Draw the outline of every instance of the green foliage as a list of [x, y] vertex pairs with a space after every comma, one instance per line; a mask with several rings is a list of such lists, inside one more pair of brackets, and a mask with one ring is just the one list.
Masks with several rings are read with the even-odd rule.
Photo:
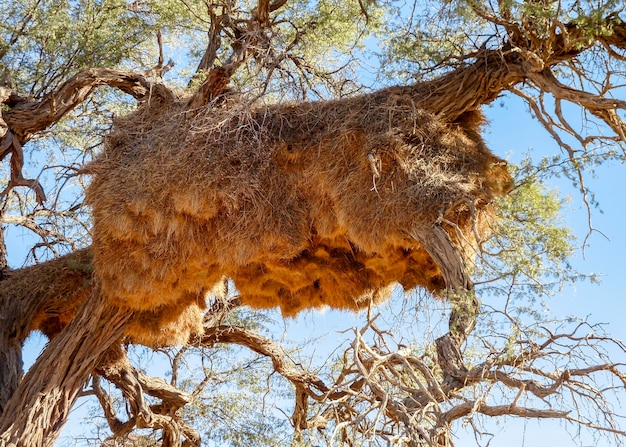
[[575, 250], [575, 239], [573, 233], [563, 222], [562, 210], [568, 201], [557, 190], [547, 188], [545, 184], [536, 174], [536, 169], [528, 158], [519, 166], [511, 166], [511, 172], [516, 182], [516, 187], [510, 194], [498, 200], [496, 204], [498, 218], [493, 225], [493, 235], [483, 245], [476, 272], [477, 280], [483, 290], [478, 294], [487, 293], [506, 294], [512, 298], [522, 299], [527, 306], [536, 298], [560, 290], [566, 282], [578, 280], [585, 277], [574, 270], [569, 261]]
[[[508, 39], [507, 22], [523, 24], [525, 31], [534, 33], [539, 40], [546, 39], [552, 27], [558, 28], [565, 23], [576, 24], [590, 37], [611, 35], [613, 31], [606, 21], [606, 17], [623, 10], [622, 2], [618, 0], [584, 0], [572, 2], [551, 1], [547, 2], [532, 2], [521, 0], [506, 0], [495, 2], [483, 0], [427, 0], [404, 3], [391, 1], [387, 2], [389, 12], [384, 23], [384, 31], [378, 42], [378, 54], [382, 71], [380, 77], [387, 82], [430, 79], [453, 67], [461, 65], [468, 60], [467, 55], [471, 55], [481, 48], [502, 48]], [[589, 61], [584, 65], [589, 72], [605, 72], [601, 65], [607, 61], [601, 59]], [[591, 41], [581, 39], [577, 46], [588, 45]], [[486, 20], [484, 16], [494, 17], [493, 21]]]
[[437, 0], [428, 0], [424, 2], [400, 5], [390, 2], [390, 8], [380, 42], [378, 53], [383, 77], [394, 81], [418, 81], [432, 78], [449, 64], [454, 64], [460, 62], [453, 56], [469, 53], [475, 48], [472, 36], [480, 33], [485, 24], [476, 17], [466, 1], [453, 1], [441, 2]]
[[0, 20], [0, 35], [8, 52], [2, 59], [2, 68], [11, 71], [13, 82], [18, 91], [40, 97], [66, 80], [67, 76], [87, 67], [100, 66], [114, 67], [129, 57], [150, 34], [150, 26], [140, 15], [130, 11], [125, 1], [117, 0], [72, 2], [63, 0], [49, 1], [10, 2]]
[[323, 0], [315, 3], [305, 0], [297, 0], [289, 2], [277, 12], [271, 28], [268, 32], [269, 44], [268, 49], [248, 64], [245, 70], [238, 73], [234, 80], [236, 87], [244, 91], [255, 89], [263, 91], [263, 101], [273, 102], [279, 99], [314, 99], [343, 96], [361, 88], [357, 73], [362, 68], [369, 56], [368, 44], [370, 39], [382, 30], [384, 21], [387, 17], [385, 8], [372, 1], [355, 1]]
[[358, 2], [345, 2], [333, 0], [323, 0], [314, 4], [301, 0], [290, 4], [284, 14], [285, 18], [293, 28], [291, 32], [287, 29], [283, 29], [285, 36], [294, 36], [298, 32], [302, 34], [301, 38], [297, 45], [297, 54], [307, 63], [311, 63], [318, 66], [320, 70], [331, 72], [347, 62], [347, 58], [354, 50], [362, 50], [365, 44], [364, 40], [372, 34], [380, 30], [383, 24], [384, 10], [373, 2], [363, 2], [363, 11]]

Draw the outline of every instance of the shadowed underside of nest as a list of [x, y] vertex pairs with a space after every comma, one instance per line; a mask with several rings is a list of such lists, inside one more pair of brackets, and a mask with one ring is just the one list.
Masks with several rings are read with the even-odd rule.
[[243, 302], [255, 307], [279, 307], [286, 316], [304, 309], [325, 306], [342, 309], [358, 309], [387, 298], [390, 287], [398, 283], [406, 289], [422, 286], [435, 294], [445, 287], [440, 269], [425, 246], [434, 225], [447, 221], [450, 237], [459, 247], [473, 244], [493, 198], [504, 193], [511, 182], [504, 163], [487, 149], [477, 131], [482, 118], [479, 111], [466, 114], [459, 123], [445, 123], [415, 106], [416, 87], [397, 87], [345, 100], [248, 108], [232, 100], [191, 112], [184, 109], [184, 103], [155, 98], [132, 115], [118, 120], [104, 152], [90, 167], [93, 177], [87, 196], [94, 215], [93, 243], [95, 271], [104, 291], [113, 303], [156, 316], [134, 325], [130, 335], [147, 342], [163, 323], [196, 317], [199, 325], [205, 293], [225, 277], [233, 279]]

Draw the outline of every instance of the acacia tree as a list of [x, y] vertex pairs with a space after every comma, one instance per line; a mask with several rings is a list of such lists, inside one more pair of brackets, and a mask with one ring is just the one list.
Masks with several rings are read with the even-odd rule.
[[[481, 244], [473, 278], [487, 279], [481, 293], [506, 289], [508, 298], [541, 294], [542, 263], [557, 264], [567, 259], [566, 235], [554, 223], [555, 202], [534, 181], [538, 171], [560, 170], [577, 182], [584, 200], [591, 202], [584, 181], [584, 167], [623, 155], [626, 127], [621, 117], [626, 103], [615, 97], [626, 56], [626, 24], [619, 15], [619, 2], [437, 2], [398, 6], [393, 3], [276, 1], [241, 2], [11, 2], [2, 12], [0, 63], [3, 70], [0, 154], [6, 160], [6, 186], [2, 194], [2, 224], [23, 226], [37, 238], [27, 252], [27, 267], [9, 268], [8, 240], [3, 239], [0, 311], [4, 322], [0, 330], [0, 444], [5, 445], [52, 445], [89, 376], [114, 437], [124, 437], [141, 427], [157, 430], [162, 445], [199, 445], [201, 439], [182, 409], [192, 407], [209, 382], [208, 372], [192, 394], [179, 389], [176, 373], [170, 381], [145, 375], [127, 360], [124, 335], [133, 322], [159, 317], [109, 305], [93, 275], [89, 212], [84, 203], [85, 164], [100, 150], [101, 138], [110, 131], [112, 117], [155, 102], [184, 97], [184, 111], [210, 108], [233, 95], [247, 103], [273, 103], [284, 96], [294, 100], [352, 97], [363, 88], [354, 69], [364, 55], [366, 39], [379, 37], [386, 79], [415, 84], [423, 93], [415, 106], [445, 123], [456, 123], [508, 91], [523, 98], [534, 115], [564, 151], [565, 159], [553, 159], [551, 166], [528, 166], [519, 171], [517, 187], [502, 203], [493, 238]], [[442, 232], [440, 238], [427, 252], [442, 271], [451, 304], [447, 332], [410, 352], [398, 351], [387, 333], [370, 320], [328, 374], [315, 373], [291, 362], [280, 345], [231, 318], [242, 303], [236, 293], [215, 290], [204, 313], [203, 328], [190, 338], [181, 352], [197, 348], [206, 355], [217, 344], [240, 345], [272, 360], [272, 369], [294, 386], [293, 422], [296, 442], [307, 443], [318, 429], [329, 442], [420, 445], [450, 445], [453, 421], [487, 415], [562, 419], [624, 439], [601, 382], [624, 384], [625, 376], [606, 350], [625, 347], [584, 324], [560, 332], [504, 309], [479, 308], [469, 268], [456, 259], [454, 248]], [[52, 340], [28, 374], [22, 372], [21, 358], [25, 337], [37, 328]], [[100, 383], [100, 377], [117, 386], [131, 411], [128, 421], [121, 421]], [[567, 118], [565, 103], [578, 107], [597, 130], [586, 134]], [[25, 160], [41, 161], [41, 175], [30, 180], [24, 173]], [[187, 54], [165, 64], [164, 55], [176, 45], [189, 49]], [[179, 371], [181, 354], [173, 354], [173, 372]], [[504, 332], [497, 331], [498, 315], [507, 323]], [[525, 276], [536, 281], [532, 287], [521, 284]], [[172, 74], [173, 65], [192, 64]]]

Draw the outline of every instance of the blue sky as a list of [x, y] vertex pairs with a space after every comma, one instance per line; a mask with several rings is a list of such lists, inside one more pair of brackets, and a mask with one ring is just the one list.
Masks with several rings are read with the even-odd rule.
[[[626, 176], [620, 162], [609, 162], [586, 176], [585, 180], [588, 187], [594, 192], [600, 207], [592, 212], [593, 227], [599, 231], [591, 233], [584, 251], [578, 250], [571, 261], [581, 273], [595, 273], [601, 275], [601, 284], [597, 285], [584, 282], [569, 286], [560, 294], [548, 301], [555, 314], [565, 316], [571, 314], [581, 317], [588, 316], [595, 322], [605, 322], [610, 324], [610, 334], [626, 340], [626, 327], [620, 319], [626, 310], [624, 299], [626, 295], [623, 280], [625, 276], [623, 255], [626, 251], [626, 235], [624, 231], [626, 215]], [[548, 134], [527, 112], [520, 99], [507, 97], [504, 101], [504, 108], [496, 105], [485, 109], [490, 123], [484, 135], [491, 149], [514, 161], [531, 149], [533, 157], [552, 154], [559, 150]], [[565, 224], [573, 230], [580, 246], [588, 232], [587, 212], [580, 193], [566, 179], [554, 179], [547, 184], [552, 187], [558, 189], [563, 196], [569, 196], [570, 200], [563, 212]]]
[[[573, 315], [593, 323], [607, 323], [606, 331], [612, 336], [622, 340], [626, 339], [626, 325], [623, 320], [626, 310], [624, 279], [626, 275], [623, 256], [626, 252], [626, 235], [624, 228], [626, 197], [626, 177], [622, 163], [611, 162], [597, 169], [585, 179], [587, 186], [594, 192], [600, 206], [592, 212], [593, 226], [603, 234], [595, 232], [589, 237], [585, 251], [578, 250], [571, 262], [582, 273], [602, 275], [600, 285], [582, 282], [566, 286], [563, 292], [547, 300], [549, 307], [557, 318], [564, 318]], [[490, 122], [484, 134], [490, 148], [500, 155], [515, 161], [531, 149], [534, 157], [552, 154], [559, 150], [547, 132], [531, 117], [522, 101], [509, 95], [503, 99], [503, 108], [497, 103], [484, 109]], [[594, 440], [585, 435], [578, 439], [570, 425], [569, 431], [565, 431], [562, 425], [549, 421], [528, 421], [520, 419], [509, 419], [504, 423], [494, 422], [489, 431], [499, 434], [491, 442], [490, 447], [544, 446], [610, 446], [615, 445], [605, 439]], [[580, 194], [567, 180], [555, 179], [547, 184], [552, 187], [558, 189], [562, 195], [571, 197], [567, 208], [563, 210], [564, 222], [575, 232], [580, 246], [588, 232], [587, 211]], [[471, 437], [464, 439], [459, 445], [472, 445]], [[617, 362], [626, 362], [626, 358], [613, 359]]]

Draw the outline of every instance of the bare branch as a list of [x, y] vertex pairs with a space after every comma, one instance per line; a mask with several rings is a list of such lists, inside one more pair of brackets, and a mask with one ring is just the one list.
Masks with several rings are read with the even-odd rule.
[[226, 343], [237, 344], [248, 348], [261, 355], [268, 357], [272, 362], [275, 371], [293, 384], [295, 388], [295, 404], [292, 418], [294, 426], [297, 431], [311, 427], [307, 420], [308, 408], [308, 397], [320, 401], [331, 391], [321, 379], [315, 374], [298, 368], [290, 361], [280, 345], [269, 339], [256, 334], [242, 327], [230, 326], [205, 327], [205, 334], [191, 341], [191, 345], [209, 347], [217, 343]]
[[[151, 95], [171, 96], [170, 90], [162, 84], [150, 82], [141, 74], [110, 69], [100, 68], [91, 68], [75, 75], [64, 83], [55, 91], [49, 94], [40, 101], [33, 101], [26, 98], [20, 98], [10, 110], [3, 113], [4, 120], [9, 128], [16, 137], [20, 144], [24, 144], [36, 133], [41, 131], [56, 123], [64, 116], [84, 101], [98, 86], [105, 85], [116, 88], [132, 96], [138, 100], [145, 100]], [[2, 148], [6, 145], [3, 141]]]
[[[200, 438], [198, 432], [183, 421], [178, 410], [191, 401], [191, 396], [179, 390], [160, 378], [151, 377], [131, 366], [125, 353], [119, 345], [112, 345], [104, 356], [104, 360], [98, 367], [96, 371], [105, 378], [117, 386], [122, 392], [129, 405], [133, 416], [125, 423], [121, 423], [115, 415], [111, 406], [102, 392], [95, 389], [106, 415], [114, 438], [125, 436], [136, 428], [146, 428], [161, 429], [163, 433], [163, 446], [176, 447], [183, 445], [182, 437], [186, 439], [184, 446], [200, 446]], [[160, 399], [161, 403], [148, 405], [144, 393]]]
[[[121, 430], [124, 424], [117, 418], [113, 404], [109, 395], [102, 389], [101, 384], [100, 376], [92, 376], [92, 385], [93, 391], [97, 398], [103, 411], [108, 424], [113, 433], [119, 433]], [[130, 433], [129, 429], [126, 433]]]
[[217, 343], [228, 343], [237, 344], [248, 348], [259, 354], [270, 358], [277, 373], [278, 373], [295, 384], [301, 384], [307, 389], [307, 393], [312, 397], [319, 397], [319, 393], [325, 393], [330, 390], [317, 376], [309, 372], [299, 370], [289, 361], [287, 356], [280, 345], [270, 339], [256, 334], [242, 327], [232, 326], [219, 326], [206, 328], [205, 333], [200, 337], [191, 341], [192, 346], [199, 346], [210, 347]]
[[457, 406], [447, 412], [444, 413], [439, 417], [448, 424], [455, 420], [466, 416], [472, 413], [480, 413], [492, 417], [509, 415], [510, 416], [516, 416], [525, 418], [544, 419], [568, 419], [569, 411], [545, 410], [521, 407], [514, 405], [508, 405], [492, 406], [486, 405], [480, 401], [470, 401]]
[[8, 153], [11, 153], [10, 172], [10, 178], [7, 186], [0, 194], [0, 199], [6, 197], [11, 190], [16, 187], [27, 187], [33, 190], [35, 193], [37, 203], [41, 205], [47, 199], [42, 187], [37, 179], [27, 179], [23, 177], [22, 171], [24, 160], [22, 146], [16, 137], [10, 131], [4, 135], [0, 145], [0, 160], [4, 158]]
[[564, 85], [559, 82], [554, 75], [551, 70], [547, 69], [541, 72], [529, 74], [528, 78], [541, 90], [545, 92], [549, 92], [557, 99], [570, 101], [584, 108], [607, 124], [619, 137], [622, 141], [626, 141], [626, 125], [616, 112], [619, 109], [626, 110], [626, 101], [612, 98], [605, 98], [583, 91], [574, 89]]

